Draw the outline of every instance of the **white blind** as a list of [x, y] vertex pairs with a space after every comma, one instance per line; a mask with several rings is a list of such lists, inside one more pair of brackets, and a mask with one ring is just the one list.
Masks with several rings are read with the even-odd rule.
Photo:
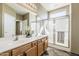
[[66, 12], [67, 11], [60, 11], [62, 12], [58, 12], [53, 14], [51, 12], [50, 17], [50, 18], [54, 18], [63, 16], [67, 15]]

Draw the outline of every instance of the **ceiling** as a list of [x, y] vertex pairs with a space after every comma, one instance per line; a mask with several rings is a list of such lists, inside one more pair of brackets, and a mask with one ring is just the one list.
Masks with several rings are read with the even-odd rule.
[[15, 3], [8, 3], [7, 5], [15, 10], [17, 14], [18, 14], [22, 15], [27, 13], [29, 11], [25, 11], [27, 10], [21, 7]]
[[[64, 6], [68, 5], [68, 3], [39, 3], [48, 11], [50, 11]], [[33, 13], [34, 15], [34, 13], [28, 10], [27, 9], [20, 6], [15, 3], [5, 3], [16, 11], [16, 13], [17, 13], [21, 15], [23, 15], [29, 12]]]
[[49, 11], [62, 7], [68, 5], [68, 3], [41, 3], [42, 6], [48, 11]]
[[37, 14], [33, 12], [19, 5], [15, 3], [6, 3], [7, 5], [15, 10], [17, 14], [23, 15], [27, 13], [31, 13], [35, 15]]

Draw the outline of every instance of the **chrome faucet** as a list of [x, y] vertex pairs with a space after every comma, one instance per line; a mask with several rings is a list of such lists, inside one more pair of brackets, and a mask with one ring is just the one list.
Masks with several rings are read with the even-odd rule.
[[17, 35], [14, 41], [17, 41], [18, 39]]

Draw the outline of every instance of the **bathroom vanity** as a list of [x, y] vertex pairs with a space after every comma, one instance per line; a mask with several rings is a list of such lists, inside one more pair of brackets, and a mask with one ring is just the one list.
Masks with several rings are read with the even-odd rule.
[[[0, 56], [39, 56], [43, 54], [46, 50], [48, 46], [48, 36], [47, 35], [44, 35], [36, 37], [25, 38], [21, 37], [23, 38], [20, 37], [17, 41], [13, 41], [9, 39], [10, 40], [6, 39], [8, 40], [2, 40], [3, 43], [0, 43]], [[0, 42], [1, 42], [1, 41], [0, 40]]]

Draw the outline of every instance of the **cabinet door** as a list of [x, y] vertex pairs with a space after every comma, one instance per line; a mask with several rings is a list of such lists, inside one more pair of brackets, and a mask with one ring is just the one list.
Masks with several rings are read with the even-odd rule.
[[42, 41], [44, 45], [44, 51], [47, 49], [48, 45], [48, 37], [44, 37], [43, 39], [42, 37]]
[[31, 43], [27, 43], [29, 44], [24, 45], [13, 50], [12, 51], [12, 55], [16, 56], [20, 56], [19, 55], [21, 56], [24, 55], [24, 52], [29, 49], [31, 48]]
[[27, 56], [37, 56], [37, 46], [35, 46], [31, 48], [25, 52]]
[[48, 40], [46, 38], [45, 43], [45, 48], [44, 46], [45, 50], [46, 50], [48, 46]]
[[23, 55], [23, 53], [22, 49], [23, 51], [22, 47], [19, 47], [13, 50], [12, 51], [12, 55], [15, 56], [19, 56]]
[[43, 49], [43, 44], [44, 46], [43, 42], [40, 42], [38, 45], [38, 55], [39, 57], [42, 53], [43, 55], [44, 50]]

